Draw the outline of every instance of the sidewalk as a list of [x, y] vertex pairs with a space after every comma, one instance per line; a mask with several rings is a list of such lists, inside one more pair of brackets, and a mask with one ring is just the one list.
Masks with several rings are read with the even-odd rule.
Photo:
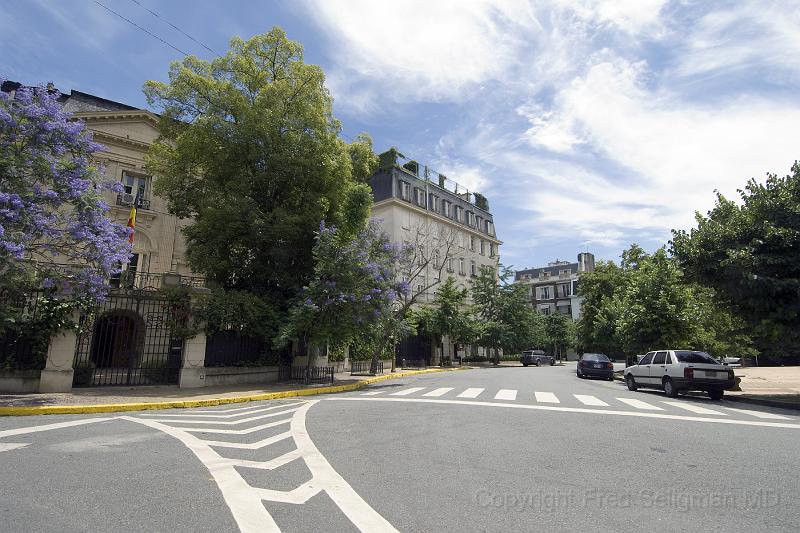
[[394, 373], [388, 372], [375, 376], [351, 376], [349, 372], [337, 373], [333, 384], [325, 383], [305, 385], [295, 382], [209, 387], [194, 389], [181, 389], [176, 386], [155, 386], [78, 388], [69, 393], [0, 394], [0, 416], [7, 415], [56, 414], [124, 411], [209, 406], [215, 405], [357, 390], [375, 382], [419, 374], [456, 370], [460, 368], [444, 369], [438, 367], [419, 370], [398, 370]]

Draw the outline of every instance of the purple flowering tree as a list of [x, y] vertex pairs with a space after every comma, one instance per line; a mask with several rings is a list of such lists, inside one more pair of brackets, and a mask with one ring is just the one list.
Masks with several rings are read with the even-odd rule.
[[82, 122], [72, 120], [58, 102], [59, 92], [40, 87], [36, 88], [20, 88], [13, 94], [0, 92], [0, 268], [4, 280], [21, 279], [21, 274], [33, 271], [38, 275], [37, 281], [60, 297], [102, 299], [106, 291], [108, 278], [129, 258], [128, 228], [107, 218], [108, 205], [102, 200], [102, 190], [117, 190], [118, 184], [102, 181], [100, 170], [92, 163], [92, 155], [103, 148], [94, 141]]
[[398, 267], [404, 248], [390, 242], [376, 221], [371, 221], [353, 237], [347, 236], [335, 228], [321, 223], [314, 248], [315, 270], [311, 283], [304, 288], [298, 302], [291, 308], [288, 323], [281, 334], [284, 341], [294, 338], [303, 339], [309, 346], [340, 346], [359, 341], [363, 344], [375, 346], [373, 372], [377, 364], [377, 359], [390, 335], [403, 329], [402, 320], [398, 320], [396, 310], [400, 299], [406, 296], [409, 288], [407, 282], [398, 280]]

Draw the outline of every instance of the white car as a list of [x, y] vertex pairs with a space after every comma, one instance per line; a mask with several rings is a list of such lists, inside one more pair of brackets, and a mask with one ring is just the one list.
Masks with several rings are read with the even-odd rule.
[[638, 364], [626, 368], [624, 374], [628, 390], [635, 391], [640, 387], [664, 390], [667, 396], [674, 397], [680, 392], [695, 390], [706, 391], [711, 399], [718, 400], [722, 398], [724, 391], [735, 387], [735, 378], [733, 370], [728, 366], [722, 365], [705, 352], [690, 350], [661, 350], [647, 353]]

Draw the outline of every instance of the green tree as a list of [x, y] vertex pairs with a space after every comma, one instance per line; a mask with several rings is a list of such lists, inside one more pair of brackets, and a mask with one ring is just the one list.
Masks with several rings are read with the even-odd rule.
[[718, 193], [715, 207], [704, 216], [696, 213], [697, 226], [689, 231], [674, 231], [670, 249], [690, 279], [714, 289], [727, 306], [748, 323], [760, 350], [775, 355], [800, 354], [800, 163], [795, 162], [789, 175], [782, 177], [769, 174], [763, 184], [751, 179], [739, 193], [741, 204], [737, 203]]
[[467, 289], [458, 289], [454, 277], [448, 277], [446, 281], [440, 285], [431, 307], [417, 311], [415, 321], [419, 324], [418, 331], [425, 332], [438, 337], [447, 336], [452, 343], [469, 343], [476, 337], [476, 327], [467, 310], [466, 305], [468, 294]]
[[544, 329], [546, 337], [546, 343], [552, 347], [553, 356], [559, 359], [565, 356], [568, 349], [575, 346], [576, 342], [576, 328], [575, 324], [570, 316], [556, 312], [545, 317], [544, 324]]
[[577, 324], [577, 340], [578, 346], [581, 351], [604, 353], [610, 356], [621, 356], [625, 352], [622, 342], [617, 333], [617, 322], [621, 308], [621, 296], [624, 292], [626, 280], [625, 271], [609, 260], [608, 262], [598, 262], [594, 271], [582, 274], [578, 288], [578, 293], [583, 299], [581, 306], [581, 317]]
[[187, 238], [187, 254], [191, 267], [225, 290], [243, 290], [259, 296], [272, 311], [265, 313], [265, 319], [283, 314], [298, 291], [309, 283], [314, 271], [314, 235], [321, 220], [355, 234], [359, 223], [349, 228], [342, 214], [348, 203], [363, 203], [363, 190], [352, 185], [365, 179], [377, 163], [369, 138], [363, 134], [350, 146], [339, 139], [340, 123], [332, 115], [332, 100], [324, 84], [324, 75], [320, 67], [304, 63], [301, 44], [289, 40], [279, 27], [269, 32], [246, 41], [235, 37], [227, 54], [208, 62], [191, 56], [170, 65], [169, 82], [147, 81], [144, 90], [150, 104], [161, 110], [160, 137], [154, 144], [148, 158], [148, 167], [157, 175], [156, 192], [167, 199], [171, 213], [192, 220], [184, 232]]

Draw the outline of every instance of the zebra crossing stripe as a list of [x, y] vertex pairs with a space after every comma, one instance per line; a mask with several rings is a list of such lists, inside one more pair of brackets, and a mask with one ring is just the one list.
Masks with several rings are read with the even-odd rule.
[[481, 394], [485, 389], [483, 388], [469, 388], [456, 396], [459, 398], [475, 398]]
[[538, 391], [534, 393], [537, 402], [546, 403], [560, 403], [560, 401], [553, 393], [547, 392], [538, 392]]
[[694, 413], [712, 415], [727, 416], [727, 413], [722, 412], [710, 409], [690, 403], [685, 402], [663, 401], [662, 403], [689, 411]]
[[500, 389], [493, 399], [500, 400], [515, 400], [517, 395], [517, 390], [509, 389]]
[[454, 389], [451, 387], [444, 387], [442, 388], [438, 388], [432, 391], [426, 393], [421, 396], [432, 397], [439, 397]]
[[627, 398], [615, 398], [618, 400], [630, 406], [638, 409], [647, 410], [655, 410], [662, 411], [663, 409], [659, 407], [645, 402], [637, 399]]
[[596, 406], [609, 406], [609, 404], [595, 397], [596, 396], [574, 394], [573, 396], [579, 401], [585, 405]]
[[385, 390], [380, 390], [376, 391], [371, 391], [362, 393], [363, 396], [373, 396], [382, 394], [386, 392]]
[[391, 396], [404, 396], [409, 395], [424, 389], [424, 387], [414, 387], [402, 390], [392, 393]]

